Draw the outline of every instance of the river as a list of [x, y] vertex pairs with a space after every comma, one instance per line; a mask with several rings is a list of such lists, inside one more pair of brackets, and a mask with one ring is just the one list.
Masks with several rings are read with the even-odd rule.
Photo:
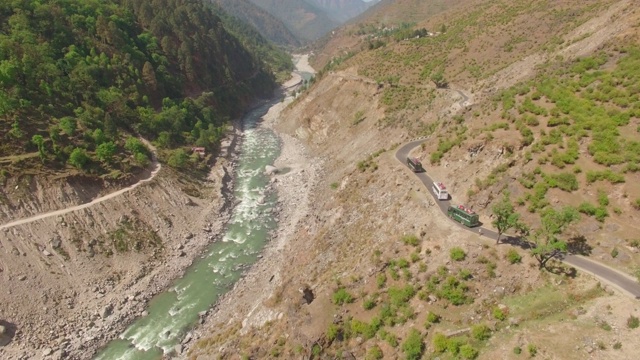
[[260, 120], [272, 104], [266, 104], [245, 115], [243, 140], [240, 145], [238, 165], [235, 170], [235, 180], [234, 193], [236, 204], [222, 240], [214, 242], [203, 255], [188, 269], [183, 277], [176, 280], [168, 290], [154, 297], [147, 306], [147, 315], [136, 319], [117, 339], [110, 342], [95, 358], [99, 360], [128, 360], [161, 359], [163, 354], [168, 354], [178, 345], [185, 335], [198, 321], [200, 312], [209, 310], [225, 292], [231, 289], [246, 268], [256, 262], [261, 252], [277, 225], [274, 211], [277, 200], [275, 192], [269, 190], [269, 177], [264, 174], [265, 166], [273, 163], [280, 153], [279, 137], [272, 131], [260, 126]]

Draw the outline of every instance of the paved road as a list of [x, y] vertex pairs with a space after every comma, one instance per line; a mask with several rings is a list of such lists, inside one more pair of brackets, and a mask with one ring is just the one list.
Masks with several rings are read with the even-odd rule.
[[[591, 274], [603, 281], [612, 285], [626, 293], [631, 295], [637, 299], [640, 299], [640, 284], [630, 276], [613, 269], [605, 265], [578, 255], [567, 254], [557, 259], [576, 268]], [[432, 190], [433, 180], [424, 172], [419, 173], [414, 173], [425, 187], [428, 193], [432, 195], [435, 202], [446, 217], [447, 212], [447, 208], [451, 205], [451, 201], [447, 201], [437, 200]], [[411, 151], [425, 141], [424, 139], [418, 139], [405, 144], [398, 149], [395, 155], [397, 160], [406, 166], [406, 161], [407, 157]], [[497, 232], [482, 226], [473, 228], [469, 228], [453, 220], [449, 220], [461, 228], [470, 231], [479, 233], [481, 229], [481, 236], [496, 240], [498, 235]], [[518, 243], [520, 239], [503, 234], [501, 241], [508, 243]]]
[[142, 184], [151, 181], [161, 169], [161, 164], [156, 160], [154, 155], [152, 166], [153, 169], [148, 178], [141, 180], [130, 186], [95, 199], [90, 202], [83, 204], [63, 209], [45, 213], [22, 219], [13, 221], [2, 225], [0, 225], [0, 230], [1, 230], [15, 226], [24, 224], [51, 217], [56, 216], [63, 215], [67, 213], [87, 208], [94, 205], [113, 198], [130, 191]]

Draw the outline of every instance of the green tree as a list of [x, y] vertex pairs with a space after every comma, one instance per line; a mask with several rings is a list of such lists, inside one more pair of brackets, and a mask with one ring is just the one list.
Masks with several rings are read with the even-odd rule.
[[75, 119], [71, 117], [63, 117], [60, 121], [59, 125], [60, 127], [67, 136], [72, 136], [76, 129], [77, 124]]
[[145, 153], [147, 152], [147, 148], [145, 146], [142, 142], [142, 141], [134, 137], [128, 137], [125, 143], [125, 149], [133, 153], [133, 154], [140, 153]]
[[186, 165], [188, 160], [188, 156], [186, 152], [182, 149], [177, 149], [173, 151], [169, 157], [168, 162], [169, 166], [180, 169], [184, 168]]
[[432, 73], [430, 77], [431, 81], [435, 84], [437, 88], [446, 88], [448, 85], [448, 83], [444, 76], [444, 74], [442, 70], [435, 71], [437, 72]]
[[38, 148], [39, 156], [42, 162], [44, 162], [46, 158], [46, 153], [44, 145], [44, 138], [40, 135], [34, 135], [31, 140]]
[[94, 141], [96, 145], [99, 145], [105, 142], [107, 139], [104, 133], [101, 129], [95, 129], [92, 135]]
[[520, 221], [520, 215], [516, 213], [510, 199], [510, 195], [509, 192], [505, 192], [502, 199], [492, 207], [492, 211], [495, 218], [492, 223], [492, 224], [497, 230], [498, 235], [496, 241], [497, 245], [500, 241], [501, 235], [510, 229], [518, 229], [526, 233], [526, 225]]
[[541, 215], [541, 227], [536, 232], [534, 236], [534, 244], [531, 250], [532, 256], [538, 261], [540, 269], [545, 268], [547, 262], [552, 258], [567, 251], [568, 243], [558, 238], [569, 224], [579, 219], [579, 214], [576, 209], [570, 207], [566, 207], [560, 210], [556, 210], [551, 208], [545, 210]]
[[115, 144], [114, 143], [110, 141], [111, 142], [105, 142], [100, 144], [96, 149], [96, 156], [99, 160], [103, 162], [110, 163], [112, 159], [115, 154], [117, 148]]
[[85, 150], [80, 148], [75, 148], [71, 153], [68, 160], [69, 164], [79, 169], [84, 169], [85, 165], [89, 162], [90, 159]]

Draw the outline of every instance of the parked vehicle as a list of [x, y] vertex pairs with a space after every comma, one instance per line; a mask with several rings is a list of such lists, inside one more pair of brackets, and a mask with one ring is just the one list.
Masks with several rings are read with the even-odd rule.
[[444, 184], [440, 182], [434, 181], [432, 188], [432, 190], [436, 196], [437, 200], [447, 200], [449, 199], [449, 195], [445, 185]]
[[474, 227], [480, 225], [479, 219], [479, 215], [472, 210], [462, 205], [457, 206], [449, 206], [447, 213], [450, 218], [468, 227]]
[[407, 164], [410, 169], [414, 172], [421, 172], [425, 171], [420, 161], [416, 158], [412, 157], [408, 157], [407, 160]]

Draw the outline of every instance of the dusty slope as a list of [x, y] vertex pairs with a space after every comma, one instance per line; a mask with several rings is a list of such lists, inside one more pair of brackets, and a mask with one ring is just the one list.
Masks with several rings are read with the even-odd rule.
[[[100, 346], [123, 329], [130, 320], [141, 313], [151, 296], [164, 288], [186, 268], [208, 243], [216, 238], [226, 219], [227, 196], [231, 157], [217, 162], [207, 182], [184, 178], [165, 168], [154, 180], [119, 196], [77, 211], [3, 229], [0, 233], [0, 279], [3, 290], [0, 294], [0, 320], [6, 321], [12, 333], [11, 343], [0, 348], [0, 357], [4, 359], [28, 358], [33, 359], [45, 358], [86, 359]], [[42, 192], [31, 204], [46, 204], [51, 207], [74, 205], [57, 196], [58, 191], [68, 191], [69, 187], [56, 191]], [[28, 199], [21, 203], [28, 207]]]
[[[338, 354], [360, 358], [374, 345], [382, 347], [386, 359], [404, 357], [401, 347], [388, 346], [380, 333], [370, 340], [363, 336], [355, 336], [345, 341], [328, 341], [328, 328], [351, 318], [369, 322], [375, 312], [362, 311], [365, 294], [385, 293], [388, 289], [378, 290], [374, 284], [391, 260], [413, 256], [399, 238], [406, 233], [419, 236], [418, 262], [426, 266], [429, 277], [441, 266], [447, 266], [452, 276], [465, 268], [471, 271], [475, 304], [453, 307], [441, 299], [412, 299], [416, 317], [392, 328], [402, 343], [411, 327], [421, 330], [429, 353], [433, 351], [431, 342], [434, 332], [447, 332], [486, 322], [497, 332], [493, 339], [483, 343], [480, 358], [510, 358], [518, 346], [526, 352], [529, 344], [537, 345], [539, 357], [554, 359], [635, 359], [636, 333], [625, 324], [630, 315], [639, 316], [635, 300], [593, 287], [596, 281], [587, 275], [556, 267], [557, 276], [538, 271], [533, 260], [525, 255], [522, 265], [509, 265], [505, 257], [510, 248], [506, 246], [495, 247], [493, 243], [451, 226], [423, 195], [426, 189], [416, 186], [407, 170], [393, 159], [393, 148], [413, 136], [404, 129], [388, 125], [382, 100], [385, 90], [403, 87], [404, 77], [396, 87], [362, 75], [378, 58], [363, 58], [356, 56], [338, 70], [327, 74], [285, 111], [275, 128], [304, 142], [311, 156], [323, 159], [321, 174], [312, 190], [308, 216], [304, 216], [282, 250], [250, 287], [239, 287], [227, 305], [240, 298], [243, 305], [232, 317], [213, 318], [201, 332], [205, 337], [191, 347], [191, 358], [297, 357], [318, 352], [329, 358]], [[504, 145], [513, 135], [506, 134], [497, 140], [458, 148], [439, 166], [428, 166], [426, 170], [447, 182], [455, 199], [464, 200], [475, 176], [483, 179], [493, 168], [510, 161]], [[629, 1], [621, 1], [608, 11], [598, 14], [573, 32], [558, 51], [567, 57], [583, 55], [605, 43], [611, 36], [623, 34], [634, 24], [634, 11]], [[437, 90], [435, 98], [426, 106], [419, 105], [420, 96], [407, 113], [417, 122], [428, 126], [438, 120], [450, 124], [455, 114], [470, 117], [472, 109], [460, 109], [456, 89], [477, 90], [482, 86], [463, 74], [452, 89]], [[538, 63], [523, 52], [523, 60], [499, 75], [500, 83], [487, 81], [486, 88], [510, 86], [535, 73], [532, 68]], [[357, 299], [354, 304], [343, 306], [332, 305], [334, 292], [343, 286]], [[491, 314], [493, 306], [513, 307], [514, 317], [501, 325]], [[442, 323], [425, 332], [425, 318], [428, 310], [444, 314]], [[470, 257], [460, 264], [450, 261], [449, 249], [460, 246]], [[426, 163], [437, 142], [433, 136], [425, 150], [414, 153]], [[418, 284], [425, 284], [426, 278], [415, 263], [408, 268]], [[492, 198], [482, 193], [473, 203], [486, 206]], [[472, 93], [476, 105], [485, 100], [485, 93]], [[513, 177], [503, 177], [499, 185], [514, 183]], [[302, 297], [310, 293], [314, 295], [309, 305]], [[486, 209], [482, 214], [484, 222], [490, 222]], [[504, 62], [513, 64], [519, 53]], [[474, 124], [482, 127], [481, 119]]]

